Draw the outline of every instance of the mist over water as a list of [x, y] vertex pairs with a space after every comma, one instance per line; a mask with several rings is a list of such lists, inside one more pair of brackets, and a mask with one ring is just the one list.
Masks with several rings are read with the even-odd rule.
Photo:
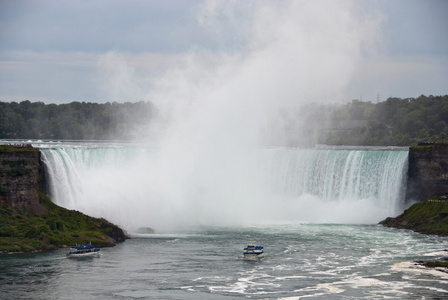
[[[266, 168], [259, 146], [285, 144], [276, 128], [283, 128], [279, 111], [295, 108], [310, 102], [329, 102], [341, 100], [354, 72], [376, 38], [380, 19], [374, 10], [363, 14], [357, 1], [206, 1], [198, 8], [197, 19], [210, 33], [210, 37], [222, 41], [218, 50], [199, 46], [173, 60], [171, 65], [155, 75], [149, 69], [146, 77], [144, 71], [126, 60], [117, 52], [111, 52], [100, 61], [99, 68], [104, 70], [102, 88], [111, 92], [111, 98], [128, 97], [151, 101], [157, 108], [158, 116], [148, 121], [147, 141], [158, 146], [153, 148], [91, 149], [56, 149], [44, 151], [49, 165], [55, 165], [52, 194], [53, 200], [65, 206], [108, 218], [128, 228], [150, 226], [158, 230], [171, 230], [187, 226], [247, 224], [271, 222], [377, 222], [379, 218], [395, 212], [395, 208], [375, 202], [390, 201], [395, 205], [399, 196], [387, 196], [387, 200], [381, 194], [350, 191], [347, 195], [333, 191], [324, 196], [314, 191], [324, 187], [305, 188], [292, 193], [269, 190], [269, 180], [278, 180], [279, 174], [273, 175], [268, 172], [298, 172], [305, 177], [311, 176], [301, 170], [287, 171], [288, 165], [276, 167], [277, 162], [271, 160], [272, 166]], [[294, 138], [312, 146], [315, 137], [298, 132]], [[297, 123], [307, 113], [302, 111], [297, 116]], [[319, 179], [317, 184], [326, 185], [327, 181]], [[357, 184], [353, 188], [366, 189], [363, 185]], [[56, 186], [67, 181], [67, 187]], [[132, 92], [127, 86], [132, 81]], [[316, 163], [306, 159], [310, 165]]]

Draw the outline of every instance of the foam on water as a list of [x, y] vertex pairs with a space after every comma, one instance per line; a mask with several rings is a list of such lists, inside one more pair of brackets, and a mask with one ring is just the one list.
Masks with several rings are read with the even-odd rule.
[[[404, 261], [406, 262], [402, 262], [394, 264], [391, 269], [394, 271], [399, 271], [414, 277], [419, 276], [431, 275], [431, 277], [438, 277], [443, 280], [445, 280], [440, 282], [446, 283], [448, 279], [448, 274], [445, 268], [427, 268], [415, 262]], [[447, 289], [445, 292], [448, 292], [448, 286]], [[425, 280], [424, 278], [420, 280]]]
[[375, 223], [389, 216], [393, 216], [402, 210], [407, 170], [407, 151], [369, 150], [275, 149], [247, 149], [236, 155], [230, 154], [238, 160], [221, 160], [212, 153], [186, 161], [176, 158], [168, 157], [157, 148], [115, 144], [110, 147], [97, 145], [42, 148], [47, 175], [48, 192], [54, 202], [65, 207], [82, 211], [88, 214], [108, 219], [132, 231], [139, 227], [153, 227], [158, 233], [207, 225], [212, 226], [227, 226], [271, 224], [281, 224], [291, 222], [335, 223]]

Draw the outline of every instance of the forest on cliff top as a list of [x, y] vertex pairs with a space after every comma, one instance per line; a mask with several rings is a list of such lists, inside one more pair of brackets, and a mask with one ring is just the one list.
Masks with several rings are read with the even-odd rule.
[[[267, 144], [282, 146], [314, 146], [314, 144], [381, 146], [409, 146], [424, 141], [448, 141], [448, 95], [440, 96], [426, 96], [422, 95], [417, 98], [389, 98], [385, 101], [377, 103], [354, 100], [345, 104], [310, 104], [291, 109], [280, 110], [267, 125], [266, 132], [273, 137]], [[130, 140], [144, 136], [158, 112], [155, 106], [150, 102], [122, 103], [115, 102], [102, 104], [86, 102], [73, 102], [66, 104], [45, 104], [41, 102], [31, 102], [27, 100], [20, 102], [0, 102], [0, 139], [102, 140]]]

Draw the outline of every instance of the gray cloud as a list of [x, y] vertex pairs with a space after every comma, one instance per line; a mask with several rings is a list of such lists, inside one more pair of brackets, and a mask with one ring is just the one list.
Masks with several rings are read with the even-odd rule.
[[128, 1], [118, 0], [106, 1], [102, 0], [90, 1], [56, 1], [52, 0], [16, 1], [3, 1], [1, 3], [1, 21], [4, 29], [0, 32], [1, 44], [0, 49], [47, 51], [70, 51], [103, 52], [116, 48], [131, 52], [154, 51], [159, 52], [184, 50], [202, 38], [193, 14], [198, 1]]
[[448, 55], [448, 2], [443, 0], [437, 0], [423, 1], [419, 0], [409, 1], [389, 1], [381, 0], [380, 3], [382, 8], [387, 14], [384, 31], [384, 41], [388, 54], [396, 57], [409, 56], [426, 56], [431, 57]]
[[[28, 99], [32, 101], [63, 102], [78, 100], [105, 102], [110, 100], [125, 101], [138, 96], [147, 97], [148, 89], [142, 87], [154, 84], [153, 79], [164, 74], [179, 63], [179, 57], [197, 52], [219, 57], [223, 53], [230, 55], [246, 55], [259, 46], [254, 44], [264, 40], [252, 36], [266, 37], [279, 33], [268, 23], [290, 26], [277, 20], [270, 20], [267, 11], [265, 19], [255, 17], [255, 12], [260, 13], [259, 8], [265, 7], [278, 12], [288, 1], [137, 1], [111, 0], [81, 1], [30, 0], [16, 1], [0, 0], [0, 101]], [[400, 0], [394, 1], [379, 0], [373, 1], [354, 2], [360, 21], [373, 12], [378, 13], [375, 25], [380, 31], [373, 30], [377, 36], [365, 38], [371, 43], [364, 47], [363, 62], [355, 66], [355, 79], [345, 95], [348, 100], [363, 94], [366, 100], [375, 100], [377, 94], [403, 97], [429, 93], [434, 95], [447, 93], [448, 72], [446, 66], [448, 51], [448, 2], [441, 0]], [[131, 68], [131, 75], [141, 83], [136, 85], [137, 91], [125, 96], [125, 88], [106, 93], [105, 82], [114, 80], [118, 69], [108, 66], [105, 72], [105, 59], [111, 52], [121, 56], [121, 63]], [[333, 20], [325, 18], [316, 24], [331, 28]], [[319, 1], [318, 9], [324, 10], [335, 1]], [[305, 1], [296, 6], [297, 13], [308, 8]], [[344, 6], [351, 1], [337, 1], [335, 5]], [[319, 27], [307, 28], [319, 34]], [[300, 28], [289, 28], [300, 32]], [[321, 67], [315, 66], [312, 71]]]

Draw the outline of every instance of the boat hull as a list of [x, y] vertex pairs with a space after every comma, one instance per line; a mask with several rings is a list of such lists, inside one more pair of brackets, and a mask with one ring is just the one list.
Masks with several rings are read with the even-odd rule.
[[99, 251], [94, 251], [96, 252], [79, 253], [68, 253], [67, 256], [69, 258], [78, 258], [95, 257], [100, 257], [101, 253], [100, 255]]
[[243, 257], [244, 260], [258, 260], [264, 258], [264, 254], [244, 254]]

